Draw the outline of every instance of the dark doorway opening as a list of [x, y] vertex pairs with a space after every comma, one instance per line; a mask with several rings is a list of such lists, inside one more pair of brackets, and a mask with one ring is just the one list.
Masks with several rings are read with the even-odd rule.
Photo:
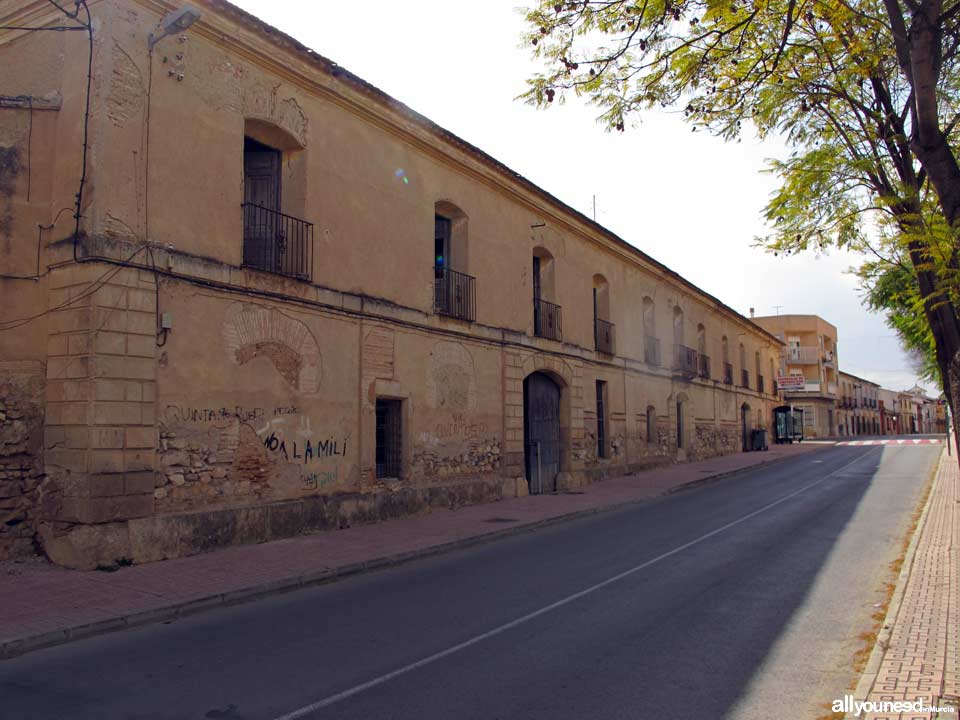
[[556, 491], [556, 478], [560, 468], [560, 387], [546, 374], [537, 372], [530, 375], [524, 380], [524, 427], [525, 471], [531, 495]]

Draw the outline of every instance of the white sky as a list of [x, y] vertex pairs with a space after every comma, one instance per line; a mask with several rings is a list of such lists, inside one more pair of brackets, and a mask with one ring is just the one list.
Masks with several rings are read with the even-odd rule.
[[746, 139], [730, 144], [702, 132], [692, 133], [678, 112], [648, 112], [624, 133], [606, 133], [594, 120], [600, 111], [575, 99], [541, 112], [514, 99], [537, 68], [526, 48], [518, 47], [524, 24], [517, 0], [405, 0], [367, 0], [361, 5], [328, 1], [313, 3], [294, 0], [233, 0], [236, 4], [287, 33], [479, 148], [590, 217], [595, 195], [597, 221], [746, 316], [752, 306], [759, 315], [795, 313], [820, 315], [838, 327], [840, 368], [898, 391], [915, 385], [915, 376], [895, 337], [881, 317], [863, 310], [854, 278], [845, 272], [858, 258], [841, 252], [777, 258], [751, 246], [754, 237], [765, 233], [760, 213], [776, 182], [762, 172], [765, 158], [784, 154], [783, 145]]

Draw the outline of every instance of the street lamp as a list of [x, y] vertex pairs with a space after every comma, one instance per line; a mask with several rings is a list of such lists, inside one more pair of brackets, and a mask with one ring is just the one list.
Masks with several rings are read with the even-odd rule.
[[164, 17], [161, 21], [157, 30], [149, 35], [148, 40], [148, 47], [151, 51], [158, 42], [165, 37], [185, 30], [191, 26], [200, 16], [200, 11], [190, 5], [186, 5]]

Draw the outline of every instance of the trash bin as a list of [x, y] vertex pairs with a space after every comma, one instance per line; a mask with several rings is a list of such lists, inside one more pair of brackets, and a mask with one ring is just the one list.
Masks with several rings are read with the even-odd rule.
[[751, 451], [764, 451], [768, 450], [766, 435], [766, 430], [762, 428], [754, 429], [751, 433]]

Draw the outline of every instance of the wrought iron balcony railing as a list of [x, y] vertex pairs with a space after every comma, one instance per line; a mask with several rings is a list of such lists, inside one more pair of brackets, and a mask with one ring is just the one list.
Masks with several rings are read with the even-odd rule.
[[698, 355], [698, 373], [700, 378], [707, 379], [711, 379], [711, 373], [710, 358], [706, 354], [700, 353]]
[[731, 385], [733, 384], [733, 368], [732, 364], [728, 362], [723, 362], [723, 380], [724, 384]]
[[312, 276], [313, 256], [313, 224], [286, 214], [252, 203], [242, 203], [243, 225], [243, 262], [244, 266], [289, 277], [310, 281]]
[[560, 306], [541, 299], [534, 299], [534, 332], [535, 336], [556, 340], [558, 341], [562, 339], [562, 315]]
[[675, 374], [692, 379], [697, 373], [697, 352], [693, 349], [680, 344], [674, 344], [674, 360], [673, 367]]
[[435, 279], [434, 288], [434, 308], [436, 313], [472, 322], [475, 321], [475, 278], [471, 276], [439, 266], [434, 266]]
[[614, 325], [602, 319], [595, 318], [594, 328], [595, 332], [595, 347], [597, 351], [610, 355], [614, 355]]
[[655, 367], [661, 366], [660, 341], [656, 337], [648, 335], [644, 337], [644, 360], [646, 364]]
[[749, 371], [745, 369], [741, 369], [741, 388], [749, 389], [750, 385], [749, 380]]

